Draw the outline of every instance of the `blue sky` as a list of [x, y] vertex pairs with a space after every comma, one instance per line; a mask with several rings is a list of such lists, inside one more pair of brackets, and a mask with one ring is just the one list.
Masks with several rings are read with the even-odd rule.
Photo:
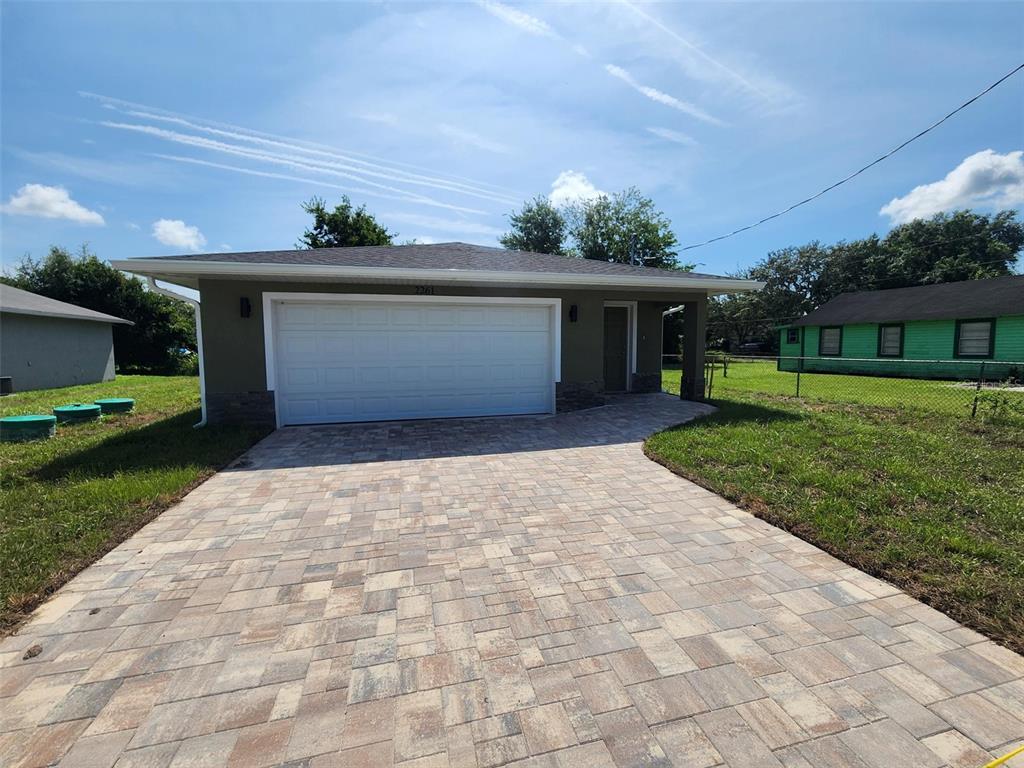
[[[681, 243], [698, 242], [751, 222], [831, 183], [908, 137], [1020, 63], [1024, 46], [1024, 3], [753, 3], [749, 4], [585, 3], [47, 3], [7, 2], [2, 5], [2, 258], [6, 267], [53, 244], [75, 248], [85, 241], [104, 258], [292, 247], [308, 220], [299, 203], [315, 194], [333, 202], [347, 193], [405, 239], [494, 243], [508, 212], [538, 193], [562, 199], [637, 186], [667, 214]], [[912, 216], [964, 206], [987, 210], [1024, 203], [1024, 76], [1023, 72], [928, 136], [834, 193], [763, 227], [691, 253], [704, 271], [729, 272], [786, 245], [866, 236]]]

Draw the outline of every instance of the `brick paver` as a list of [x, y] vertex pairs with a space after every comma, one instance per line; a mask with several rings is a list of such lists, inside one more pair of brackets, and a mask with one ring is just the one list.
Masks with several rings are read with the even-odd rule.
[[[7, 766], [393, 766], [686, 766], [856, 766], [972, 766], [1010, 750], [1024, 738], [1024, 660], [916, 601], [654, 464], [641, 453], [642, 437], [706, 409], [664, 395], [644, 395], [591, 411], [549, 417], [295, 428], [278, 431], [67, 585], [19, 634], [0, 643], [0, 764]], [[41, 653], [22, 658], [37, 643]]]

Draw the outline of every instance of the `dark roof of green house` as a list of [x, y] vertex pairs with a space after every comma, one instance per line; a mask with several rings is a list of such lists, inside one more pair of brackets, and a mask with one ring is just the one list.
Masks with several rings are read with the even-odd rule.
[[987, 279], [973, 280], [912, 287], [841, 294], [805, 316], [793, 322], [789, 326], [814, 326], [930, 320], [984, 318], [1008, 315], [1024, 315], [1024, 275], [1012, 275]]

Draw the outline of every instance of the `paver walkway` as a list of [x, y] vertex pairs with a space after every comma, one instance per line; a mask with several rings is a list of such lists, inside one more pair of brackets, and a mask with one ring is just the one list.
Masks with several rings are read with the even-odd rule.
[[[644, 458], [638, 441], [656, 429], [688, 418], [705, 408], [662, 395], [634, 396], [607, 408], [553, 417], [281, 429], [74, 580], [17, 635], [0, 646], [0, 764], [7, 766], [321, 766], [652, 766], [977, 767], [1024, 737], [1024, 660], [909, 597], [740, 510]], [[21, 658], [36, 643], [38, 656]]]

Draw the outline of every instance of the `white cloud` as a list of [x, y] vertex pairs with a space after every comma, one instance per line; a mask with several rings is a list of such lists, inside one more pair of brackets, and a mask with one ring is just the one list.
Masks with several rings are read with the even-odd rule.
[[518, 28], [530, 34], [543, 37], [558, 38], [559, 36], [545, 21], [522, 11], [494, 0], [478, 0], [477, 5], [505, 23]]
[[141, 229], [139, 225], [133, 222], [126, 222], [125, 227], [130, 230], [137, 231]]
[[180, 220], [161, 219], [153, 223], [152, 230], [152, 235], [162, 244], [195, 252], [199, 250], [206, 245], [206, 239], [196, 226], [191, 226]]
[[880, 213], [889, 217], [894, 224], [905, 223], [917, 218], [926, 218], [940, 212], [976, 207], [999, 209], [1010, 208], [1024, 203], [1024, 151], [1018, 150], [1001, 155], [989, 148], [967, 157], [941, 180], [916, 187], [903, 197], [897, 197], [881, 208]]
[[[620, 0], [621, 4], [651, 24], [688, 50], [706, 66], [714, 72], [722, 74], [739, 86], [755, 92], [762, 96], [767, 95], [742, 75], [707, 53], [658, 19], [627, 0]], [[710, 74], [701, 70], [694, 74], [700, 74], [702, 79], [710, 79]]]
[[34, 184], [25, 184], [13, 195], [7, 203], [0, 206], [0, 210], [8, 214], [32, 216], [51, 219], [64, 219], [81, 224], [104, 225], [105, 221], [100, 213], [88, 209], [72, 199], [65, 187]]
[[722, 121], [712, 116], [695, 105], [677, 98], [669, 94], [652, 87], [641, 84], [627, 70], [612, 64], [608, 64], [604, 67], [610, 75], [624, 82], [635, 90], [652, 100], [682, 112], [702, 121], [717, 125], [723, 125]]
[[[509, 201], [505, 196], [456, 181], [447, 181], [409, 172], [382, 168], [378, 171], [367, 168], [368, 162], [296, 145], [288, 145], [281, 141], [264, 139], [256, 135], [232, 134], [237, 140], [263, 145], [284, 145], [292, 151], [286, 153], [255, 149], [241, 145], [168, 130], [149, 125], [101, 121], [101, 125], [109, 128], [135, 132], [191, 147], [205, 149], [261, 162], [284, 166], [350, 180], [358, 183], [364, 188], [372, 188], [380, 191], [363, 193], [394, 199], [402, 199], [423, 204], [467, 212], [479, 212], [467, 208], [446, 203], [412, 191], [374, 181], [371, 178], [381, 178], [409, 184], [450, 190], [484, 199]], [[222, 135], [231, 133], [217, 128], [199, 127], [195, 129]], [[321, 156], [338, 157], [338, 160], [324, 160]]]
[[552, 184], [552, 191], [549, 196], [550, 201], [553, 205], [558, 206], [583, 200], [587, 200], [606, 195], [604, 191], [597, 188], [583, 173], [571, 170], [567, 170], [560, 173]]
[[663, 127], [648, 127], [647, 131], [654, 135], [664, 139], [668, 141], [689, 146], [697, 146], [696, 140], [684, 133]]
[[510, 152], [510, 147], [482, 136], [469, 130], [448, 124], [443, 123], [438, 125], [438, 129], [441, 134], [458, 142], [470, 145], [483, 150], [501, 154], [506, 154]]

